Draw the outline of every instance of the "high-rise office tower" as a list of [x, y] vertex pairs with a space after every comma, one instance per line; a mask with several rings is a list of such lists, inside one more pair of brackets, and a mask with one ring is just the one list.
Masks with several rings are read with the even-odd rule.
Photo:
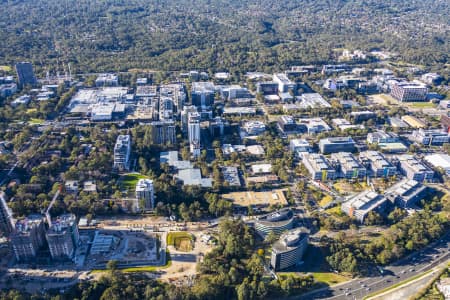
[[34, 73], [32, 64], [29, 62], [19, 62], [21, 63], [17, 63], [15, 67], [18, 79], [19, 86], [22, 87], [26, 85], [32, 85], [32, 86], [36, 85], [37, 81], [37, 80]]

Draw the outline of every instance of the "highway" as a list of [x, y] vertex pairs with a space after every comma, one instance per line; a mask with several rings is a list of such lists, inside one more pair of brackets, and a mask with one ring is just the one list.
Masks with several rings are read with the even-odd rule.
[[366, 296], [373, 293], [384, 289], [395, 284], [406, 280], [412, 277], [423, 273], [445, 262], [450, 260], [450, 234], [446, 234], [444, 237], [418, 252], [416, 252], [401, 260], [384, 268], [383, 276], [377, 271], [372, 277], [358, 278], [352, 280], [348, 282], [333, 286], [320, 289], [298, 296], [288, 298], [291, 299], [305, 300], [308, 299], [331, 299], [335, 300], [362, 299]]

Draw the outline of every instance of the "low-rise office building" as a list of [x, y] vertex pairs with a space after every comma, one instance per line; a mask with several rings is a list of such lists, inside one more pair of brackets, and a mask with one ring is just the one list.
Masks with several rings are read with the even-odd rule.
[[249, 136], [259, 135], [265, 132], [266, 128], [266, 126], [263, 122], [259, 121], [248, 121], [243, 125], [243, 129]]
[[330, 138], [321, 139], [319, 142], [319, 148], [321, 153], [324, 154], [328, 154], [340, 152], [354, 152], [356, 148], [356, 144], [352, 138], [350, 137], [328, 137]]
[[310, 175], [313, 180], [322, 180], [320, 181], [334, 180], [336, 177], [336, 171], [329, 163], [323, 155], [314, 153], [303, 154], [302, 162], [308, 171]]
[[421, 129], [415, 130], [412, 132], [411, 136], [411, 140], [415, 142], [419, 143], [423, 145], [427, 145], [440, 146], [444, 144], [449, 142], [449, 136], [448, 132], [444, 132], [439, 129], [434, 129], [426, 130], [422, 128]]
[[300, 119], [298, 124], [298, 130], [302, 132], [305, 132], [311, 135], [317, 134], [323, 132], [327, 132], [331, 130], [329, 126], [323, 119], [319, 118], [311, 118], [307, 119]]
[[430, 165], [436, 169], [443, 169], [447, 175], [450, 175], [450, 157], [448, 154], [436, 153], [434, 154], [428, 155], [424, 158]]
[[389, 200], [394, 204], [400, 207], [405, 208], [410, 207], [414, 205], [425, 197], [427, 193], [427, 187], [423, 185], [417, 181], [406, 178], [400, 181], [389, 188], [385, 192], [385, 197]]
[[299, 109], [318, 108], [330, 108], [331, 106], [320, 94], [316, 93], [303, 93], [299, 99]]
[[434, 172], [429, 168], [412, 155], [405, 154], [403, 155], [398, 155], [397, 158], [399, 162], [399, 168], [404, 175], [409, 179], [415, 180], [419, 182], [428, 181], [432, 181], [434, 176]]
[[284, 115], [278, 118], [278, 125], [281, 131], [282, 131], [285, 133], [293, 133], [297, 131], [298, 129], [298, 127], [296, 123], [294, 118], [292, 116]]
[[391, 164], [382, 154], [376, 151], [365, 151], [360, 153], [359, 158], [362, 165], [366, 167], [369, 171], [370, 175], [374, 177], [389, 177], [395, 175], [397, 171], [396, 167]]
[[368, 132], [367, 139], [368, 144], [372, 144], [389, 143], [393, 143], [398, 142], [398, 135], [392, 132], [386, 132], [378, 130], [378, 131], [373, 132], [369, 133]]
[[374, 112], [368, 111], [356, 111], [350, 113], [350, 117], [357, 123], [369, 120], [370, 119], [374, 119], [376, 118], [376, 114]]
[[402, 122], [403, 121], [411, 127], [414, 128], [425, 128], [428, 126], [423, 121], [413, 116], [409, 115], [405, 115], [401, 117]]
[[273, 75], [273, 81], [277, 83], [278, 83], [278, 89], [279, 93], [285, 93], [289, 91], [289, 90], [294, 91], [295, 91], [296, 87], [296, 84], [287, 78], [286, 74], [280, 73], [278, 73]]
[[331, 154], [331, 162], [335, 167], [337, 171], [337, 177], [343, 177], [341, 178], [351, 179], [364, 178], [366, 175], [366, 168], [359, 163], [352, 153], [346, 152], [340, 152]]
[[274, 244], [272, 248], [271, 261], [271, 267], [276, 271], [283, 270], [296, 265], [300, 263], [303, 256], [307, 248], [308, 244], [309, 231], [305, 228], [297, 228], [283, 234], [278, 241]]
[[350, 197], [346, 201], [342, 203], [341, 208], [342, 211], [351, 217], [355, 217], [358, 222], [363, 223], [369, 212], [373, 211], [382, 214], [386, 209], [388, 204], [388, 200], [383, 196], [371, 190], [367, 190], [360, 193]]
[[298, 156], [300, 156], [300, 153], [307, 153], [311, 152], [311, 146], [307, 140], [303, 139], [293, 139], [290, 141], [289, 148], [290, 150]]

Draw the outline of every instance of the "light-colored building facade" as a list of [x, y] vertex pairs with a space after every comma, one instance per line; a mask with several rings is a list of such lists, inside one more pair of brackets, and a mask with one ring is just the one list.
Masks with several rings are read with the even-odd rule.
[[116, 143], [114, 149], [114, 167], [115, 169], [124, 170], [128, 170], [129, 168], [129, 163], [131, 148], [131, 139], [130, 135], [119, 135], [116, 141]]
[[137, 202], [137, 211], [141, 211], [145, 210], [145, 211], [153, 209], [155, 205], [153, 180], [147, 179], [139, 179], [138, 183], [136, 185], [135, 191]]

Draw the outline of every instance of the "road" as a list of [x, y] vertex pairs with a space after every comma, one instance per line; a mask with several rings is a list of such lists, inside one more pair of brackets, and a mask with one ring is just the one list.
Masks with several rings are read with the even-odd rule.
[[440, 264], [450, 260], [450, 234], [448, 234], [440, 240], [433, 243], [421, 251], [415, 253], [389, 266], [384, 268], [384, 275], [379, 274], [375, 274], [371, 277], [362, 278], [358, 278], [342, 284], [320, 289], [296, 297], [292, 297], [288, 299], [306, 300], [307, 299], [331, 299], [335, 300], [362, 299], [366, 296], [376, 291], [382, 290], [388, 287], [434, 268]]

